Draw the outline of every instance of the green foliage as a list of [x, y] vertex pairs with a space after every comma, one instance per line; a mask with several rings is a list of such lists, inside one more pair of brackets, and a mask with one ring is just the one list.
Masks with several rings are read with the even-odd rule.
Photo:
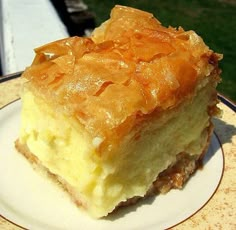
[[177, 27], [181, 25], [185, 30], [194, 30], [202, 37], [207, 45], [217, 53], [222, 53], [224, 57], [220, 64], [222, 71], [222, 83], [219, 85], [218, 90], [225, 95], [236, 101], [236, 32], [236, 1], [234, 0], [176, 0], [177, 1], [169, 0], [99, 0], [84, 0], [89, 7], [89, 9], [96, 14], [96, 22], [98, 26], [104, 21], [108, 19], [110, 11], [115, 4], [125, 5], [141, 9], [152, 13], [161, 21], [163, 25]]

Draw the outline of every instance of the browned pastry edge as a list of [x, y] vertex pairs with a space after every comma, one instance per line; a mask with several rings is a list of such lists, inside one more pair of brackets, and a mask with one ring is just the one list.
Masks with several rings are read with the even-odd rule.
[[[177, 155], [177, 160], [175, 164], [170, 166], [165, 170], [160, 173], [157, 178], [153, 183], [151, 187], [143, 197], [134, 197], [122, 202], [118, 204], [115, 210], [120, 207], [132, 205], [136, 203], [141, 199], [159, 194], [160, 193], [166, 193], [172, 189], [181, 189], [185, 184], [192, 174], [194, 174], [198, 168], [202, 167], [202, 161], [207, 151], [208, 147], [210, 143], [211, 135], [213, 131], [213, 127], [212, 122], [207, 129], [208, 134], [208, 138], [202, 152], [198, 158], [189, 155], [188, 153], [182, 152]], [[38, 158], [31, 153], [27, 147], [20, 144], [18, 139], [15, 143], [16, 149], [27, 159], [34, 165], [46, 172], [53, 180], [60, 183], [62, 188], [68, 192], [73, 200], [78, 206], [83, 206], [86, 210], [86, 205], [82, 203], [82, 201], [78, 199], [76, 192], [71, 185], [70, 185], [65, 181], [57, 175], [52, 173], [45, 167], [41, 163]]]

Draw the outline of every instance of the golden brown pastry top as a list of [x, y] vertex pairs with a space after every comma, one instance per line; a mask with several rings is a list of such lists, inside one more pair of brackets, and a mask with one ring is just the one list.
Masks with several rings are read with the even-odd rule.
[[182, 28], [175, 29], [171, 27], [167, 28], [163, 27], [158, 20], [154, 18], [152, 14], [124, 6], [115, 6], [111, 13], [111, 18], [96, 29], [90, 38], [73, 37], [57, 41], [35, 49], [36, 56], [31, 66], [25, 70], [23, 76], [29, 80], [29, 84], [40, 95], [53, 105], [62, 108], [65, 113], [78, 119], [92, 136], [108, 142], [112, 139], [116, 141], [131, 130], [134, 126], [148, 114], [174, 107], [182, 101], [185, 97], [193, 95], [195, 88], [202, 79], [208, 77], [212, 71], [216, 71], [218, 60], [220, 56], [213, 53], [196, 33], [192, 31], [185, 32]]

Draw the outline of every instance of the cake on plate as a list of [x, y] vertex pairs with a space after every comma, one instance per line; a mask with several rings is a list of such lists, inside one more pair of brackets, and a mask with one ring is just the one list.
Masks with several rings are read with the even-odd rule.
[[149, 13], [137, 9], [117, 5], [112, 9], [110, 19], [94, 30], [91, 37], [72, 37], [50, 43], [35, 49], [36, 55], [31, 66], [24, 71], [22, 77], [27, 79], [22, 92], [21, 132], [15, 146], [28, 160], [49, 172], [68, 191], [74, 202], [94, 218], [100, 218], [106, 216], [118, 207], [135, 203], [138, 199], [160, 193], [165, 193], [174, 188], [182, 188], [187, 180], [198, 168], [209, 144], [213, 128], [211, 121], [212, 117], [218, 114], [216, 85], [220, 82], [218, 63], [222, 56], [212, 51], [194, 31], [186, 31], [182, 28], [165, 27]]

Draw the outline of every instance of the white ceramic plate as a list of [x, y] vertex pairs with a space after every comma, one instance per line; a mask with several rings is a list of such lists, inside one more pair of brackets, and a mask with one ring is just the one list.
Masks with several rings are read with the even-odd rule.
[[165, 195], [160, 195], [154, 198], [148, 199], [128, 208], [122, 208], [107, 218], [99, 220], [94, 220], [89, 217], [74, 205], [67, 194], [57, 185], [53, 181], [46, 179], [46, 177], [33, 169], [30, 163], [20, 154], [14, 149], [14, 142], [17, 138], [19, 129], [21, 100], [12, 103], [0, 110], [0, 215], [12, 222], [25, 228], [32, 229], [94, 229], [98, 230], [103, 229], [121, 230], [130, 229], [165, 229], [175, 225], [185, 220], [202, 208], [210, 199], [215, 192], [220, 182], [223, 173], [224, 163], [224, 158], [221, 146], [216, 135], [213, 135], [209, 149], [204, 160], [204, 167], [196, 173], [182, 190], [173, 190]]

